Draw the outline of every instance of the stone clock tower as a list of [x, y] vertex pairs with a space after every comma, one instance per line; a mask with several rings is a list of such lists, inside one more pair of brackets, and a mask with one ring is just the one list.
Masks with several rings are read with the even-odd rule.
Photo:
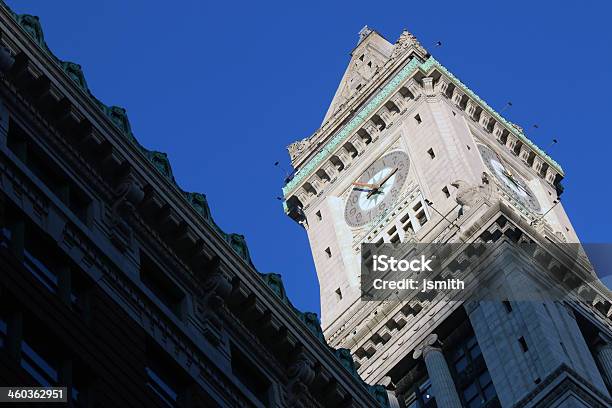
[[[450, 303], [435, 298], [365, 302], [360, 300], [361, 243], [454, 243], [485, 242], [493, 244], [528, 242], [547, 248], [554, 246], [556, 260], [562, 259], [565, 246], [580, 242], [559, 200], [563, 169], [527, 138], [521, 128], [503, 118], [431, 56], [407, 30], [393, 45], [375, 31], [365, 27], [321, 127], [311, 136], [288, 146], [295, 174], [284, 188], [286, 213], [306, 228], [318, 276], [321, 294], [322, 327], [330, 345], [350, 348], [362, 376], [369, 382], [387, 383], [406, 407], [421, 407], [489, 406], [609, 406], [612, 382], [612, 330], [610, 294], [584, 262], [585, 270], [592, 278], [581, 293], [589, 296], [570, 302], [480, 302], [472, 298]], [[474, 260], [475, 269], [491, 270], [484, 260]], [[525, 271], [537, 268], [524, 256]]]

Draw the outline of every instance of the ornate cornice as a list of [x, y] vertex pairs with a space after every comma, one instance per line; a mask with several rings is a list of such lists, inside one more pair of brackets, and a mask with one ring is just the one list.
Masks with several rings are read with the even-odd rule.
[[[305, 181], [324, 161], [330, 157], [337, 148], [351, 136], [354, 131], [364, 124], [371, 114], [381, 107], [383, 103], [393, 92], [397, 91], [402, 83], [419, 71], [428, 76], [433, 70], [437, 70], [446, 76], [467, 95], [480, 105], [482, 109], [505, 126], [508, 132], [533, 149], [537, 154], [562, 175], [563, 171], [561, 166], [525, 136], [522, 129], [504, 118], [457, 78], [434, 58], [430, 57], [422, 63], [418, 58], [413, 58], [370, 99], [338, 132], [334, 134], [324, 146], [307, 162], [298, 168], [293, 178], [283, 188], [284, 197], [289, 197], [301, 183]], [[297, 152], [294, 147], [293, 154]], [[349, 105], [344, 109], [350, 109]]]

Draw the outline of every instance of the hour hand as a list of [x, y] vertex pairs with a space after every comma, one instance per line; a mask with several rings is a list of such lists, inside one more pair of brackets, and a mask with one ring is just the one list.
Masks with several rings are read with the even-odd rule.
[[378, 185], [374, 184], [365, 183], [359, 182], [353, 182], [352, 184], [359, 187], [365, 187], [370, 189], [375, 190], [379, 188]]

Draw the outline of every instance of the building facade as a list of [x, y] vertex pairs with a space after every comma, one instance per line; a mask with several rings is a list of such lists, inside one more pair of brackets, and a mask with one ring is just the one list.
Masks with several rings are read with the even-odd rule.
[[[612, 298], [585, 259], [568, 252], [571, 243], [580, 242], [559, 200], [563, 171], [558, 163], [531, 142], [520, 127], [503, 118], [429, 54], [407, 30], [393, 45], [375, 31], [365, 27], [321, 127], [312, 135], [287, 147], [295, 172], [284, 188], [286, 213], [306, 228], [320, 284], [323, 333], [331, 346], [351, 349], [359, 372], [367, 382], [385, 384], [395, 392], [400, 407], [611, 407], [612, 373]], [[384, 244], [405, 242], [486, 244], [503, 250], [526, 242], [540, 249], [540, 253], [517, 256], [518, 274], [531, 286], [539, 288], [552, 265], [579, 264], [558, 279], [568, 282], [578, 273], [591, 277], [570, 297], [540, 301], [482, 301], [476, 292], [452, 302], [443, 296], [381, 301], [362, 301], [360, 285], [362, 243]], [[493, 275], [504, 258], [485, 259], [474, 254], [467, 261], [476, 273]], [[511, 289], [515, 278], [509, 275], [498, 277], [501, 285]]]
[[224, 233], [213, 220], [204, 195], [183, 191], [175, 182], [167, 155], [142, 147], [133, 135], [125, 109], [105, 105], [91, 94], [80, 65], [57, 58], [47, 46], [38, 17], [15, 14], [0, 1], [0, 351], [0, 383], [4, 386], [68, 386], [69, 407], [388, 407], [387, 391], [383, 387], [366, 385], [358, 376], [349, 350], [333, 349], [325, 343], [316, 314], [297, 311], [287, 298], [279, 274], [260, 274], [254, 269], [243, 235]]

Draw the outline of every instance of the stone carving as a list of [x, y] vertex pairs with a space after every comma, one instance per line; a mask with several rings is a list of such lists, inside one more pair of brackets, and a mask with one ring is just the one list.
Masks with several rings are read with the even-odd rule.
[[484, 199], [490, 199], [493, 190], [486, 176], [482, 178], [482, 184], [478, 185], [474, 185], [461, 180], [454, 181], [451, 185], [457, 189], [455, 197], [456, 202], [461, 206], [460, 214], [464, 214], [477, 203]]
[[333, 349], [333, 353], [349, 373], [358, 378], [360, 378], [358, 373], [355, 367], [354, 361], [350, 352], [350, 350], [343, 348]]
[[307, 392], [309, 386], [315, 378], [315, 373], [313, 364], [303, 351], [297, 354], [295, 362], [288, 368], [288, 377], [289, 381], [288, 385], [289, 395], [289, 405], [294, 406], [299, 399]]
[[220, 259], [215, 257], [208, 262], [203, 271], [199, 271], [198, 276], [201, 283], [201, 290], [199, 298], [197, 300], [197, 312], [201, 315], [202, 327], [202, 332], [207, 339], [215, 346], [219, 346], [222, 342], [223, 321], [219, 315], [221, 309], [225, 301], [231, 292], [232, 286], [220, 269]]
[[76, 83], [77, 83], [80, 88], [89, 93], [89, 89], [86, 80], [82, 71], [82, 67], [78, 64], [68, 61], [61, 61], [61, 65], [64, 70], [69, 77]]
[[233, 250], [250, 265], [253, 266], [246, 241], [244, 236], [239, 234], [234, 233], [230, 233], [228, 236], [229, 242]]
[[404, 30], [395, 44], [391, 57], [393, 59], [402, 54], [409, 48], [412, 46], [416, 48], [418, 51], [424, 55], [428, 54], [424, 47], [420, 43], [416, 37], [413, 34], [406, 30]]
[[171, 165], [169, 161], [166, 153], [155, 151], [145, 151], [145, 153], [150, 161], [151, 161], [157, 170], [162, 174], [169, 180], [174, 183], [176, 183], [173, 175]]
[[292, 306], [286, 293], [282, 279], [282, 277], [280, 274], [272, 273], [266, 274], [259, 274], [262, 278], [274, 293], [286, 304]]
[[212, 217], [209, 205], [208, 206], [207, 200], [205, 195], [200, 193], [194, 192], [184, 192], [185, 196], [190, 203], [194, 208], [202, 217], [208, 221], [212, 221]]
[[308, 138], [294, 142], [287, 147], [290, 157], [291, 160], [293, 161], [302, 153], [309, 148], [311, 144], [310, 139], [311, 138]]
[[128, 135], [132, 135], [130, 123], [125, 109], [117, 106], [105, 106], [104, 110], [107, 115], [112, 121], [124, 134]]
[[413, 358], [418, 359], [426, 354], [427, 350], [433, 347], [439, 347], [439, 343], [437, 334], [433, 333], [425, 338], [415, 349], [413, 353]]
[[40, 25], [39, 17], [27, 14], [22, 14], [20, 15], [16, 15], [15, 17], [17, 21], [21, 26], [27, 34], [28, 34], [32, 37], [39, 46], [45, 50], [50, 51], [44, 39], [44, 35], [41, 24]]
[[144, 193], [140, 185], [129, 175], [119, 184], [115, 191], [115, 199], [111, 207], [110, 226], [110, 239], [117, 248], [123, 251], [131, 247], [133, 240], [133, 232], [125, 218], [135, 210], [135, 206], [142, 201], [144, 197]]
[[310, 312], [301, 312], [294, 308], [300, 319], [315, 336], [321, 341], [326, 344], [326, 341], [321, 328], [320, 321], [316, 313]]

